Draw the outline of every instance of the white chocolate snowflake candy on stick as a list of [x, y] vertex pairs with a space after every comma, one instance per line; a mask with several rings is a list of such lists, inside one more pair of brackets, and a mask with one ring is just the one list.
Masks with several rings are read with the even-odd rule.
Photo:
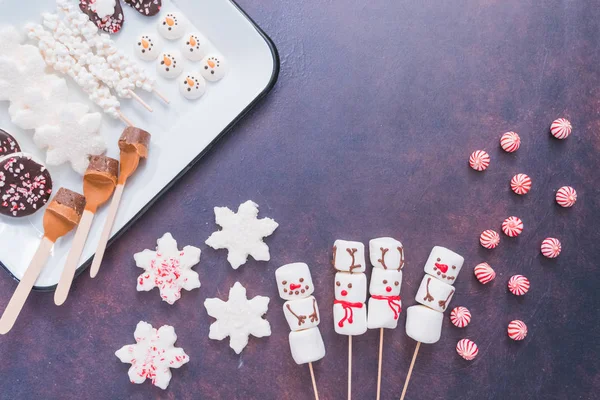
[[246, 290], [239, 282], [236, 282], [229, 292], [229, 298], [226, 302], [216, 298], [209, 298], [205, 300], [204, 305], [209, 316], [216, 318], [216, 321], [211, 324], [209, 334], [209, 338], [215, 340], [222, 340], [229, 336], [230, 338], [230, 347], [239, 355], [248, 343], [248, 336], [252, 335], [259, 338], [272, 335], [269, 322], [261, 317], [267, 312], [268, 308], [269, 298], [264, 296], [257, 296], [249, 300], [247, 299]]
[[131, 363], [128, 375], [132, 383], [141, 384], [147, 379], [151, 379], [152, 384], [162, 389], [166, 389], [172, 377], [171, 368], [178, 368], [190, 361], [189, 358], [182, 348], [177, 348], [173, 346], [177, 339], [173, 326], [165, 325], [157, 329], [153, 328], [148, 322], [140, 321], [137, 325], [134, 335], [136, 344], [126, 345], [114, 353], [122, 363]]
[[201, 252], [199, 248], [192, 246], [186, 246], [181, 250], [178, 249], [177, 243], [170, 233], [165, 233], [157, 242], [157, 247], [155, 251], [147, 249], [134, 255], [134, 258], [138, 267], [145, 269], [145, 273], [139, 276], [137, 282], [137, 291], [149, 291], [156, 287], [159, 288], [161, 298], [171, 305], [180, 298], [182, 289], [189, 291], [201, 286], [198, 273], [192, 270], [193, 266], [199, 263]]

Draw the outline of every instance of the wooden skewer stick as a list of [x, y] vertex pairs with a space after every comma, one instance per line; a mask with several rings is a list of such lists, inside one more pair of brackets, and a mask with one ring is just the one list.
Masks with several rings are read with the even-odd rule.
[[155, 94], [162, 100], [166, 103], [169, 104], [170, 104], [170, 101], [163, 95], [157, 90], [153, 88], [152, 91]]
[[313, 368], [312, 362], [309, 362], [308, 364], [312, 382], [315, 399], [315, 400], [319, 400], [319, 397], [316, 382], [314, 373]]
[[125, 117], [121, 111], [117, 111], [119, 118], [128, 126], [133, 126], [133, 124], [129, 119]]
[[136, 94], [133, 90], [129, 90], [129, 95], [130, 93], [131, 97], [137, 101], [145, 108], [150, 112], [153, 112], [153, 109]]
[[348, 345], [348, 400], [351, 400], [351, 391], [352, 371], [352, 334], [347, 337], [349, 338]]
[[382, 365], [382, 358], [383, 344], [384, 332], [384, 328], [380, 328], [380, 339], [379, 346], [378, 367], [377, 389], [377, 395], [375, 399], [380, 400], [381, 388]]
[[401, 400], [403, 400], [405, 396], [407, 389], [411, 376], [414, 365], [417, 357], [421, 342], [417, 342], [417, 343], [413, 356], [409, 369], [407, 376], [402, 393], [400, 399]]

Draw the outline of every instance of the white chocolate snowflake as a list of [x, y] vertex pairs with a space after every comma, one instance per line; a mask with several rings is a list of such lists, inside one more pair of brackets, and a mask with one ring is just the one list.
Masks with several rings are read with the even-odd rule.
[[206, 240], [206, 244], [215, 249], [221, 249], [226, 248], [228, 251], [228, 261], [231, 265], [233, 269], [237, 269], [247, 261], [248, 255], [251, 255], [256, 261], [266, 261], [270, 260], [270, 255], [268, 246], [263, 242], [263, 238], [272, 234], [278, 226], [277, 222], [270, 218], [257, 219], [259, 205], [249, 200], [239, 206], [237, 214], [226, 207], [214, 207], [216, 223], [222, 227], [222, 230], [215, 232]]
[[48, 147], [46, 161], [47, 165], [59, 165], [66, 162], [70, 162], [74, 170], [83, 175], [89, 163], [88, 156], [102, 154], [106, 149], [105, 139], [99, 134], [101, 122], [101, 113], [88, 113], [88, 107], [80, 103], [67, 103], [58, 115], [59, 121], [56, 125], [44, 125], [36, 128], [34, 138], [36, 145], [42, 148]]
[[252, 335], [259, 338], [271, 335], [271, 330], [269, 322], [261, 317], [267, 312], [268, 308], [269, 298], [264, 296], [257, 296], [250, 300], [247, 299], [246, 290], [239, 282], [236, 282], [229, 292], [229, 300], [225, 302], [217, 298], [210, 298], [205, 300], [204, 305], [209, 315], [217, 319], [210, 327], [209, 338], [216, 340], [222, 340], [228, 336], [230, 337], [230, 347], [238, 354], [243, 350], [248, 343], [248, 336]]
[[157, 240], [157, 251], [152, 251], [147, 249], [134, 255], [137, 266], [147, 271], [138, 277], [137, 286], [137, 291], [149, 291], [158, 286], [160, 292], [161, 298], [171, 305], [181, 297], [181, 289], [190, 290], [201, 287], [198, 273], [190, 269], [200, 261], [201, 249], [191, 246], [185, 246], [182, 251], [178, 250], [177, 243], [170, 233], [165, 233], [161, 238]]
[[128, 363], [132, 364], [128, 371], [129, 377], [132, 383], [141, 384], [147, 379], [151, 379], [153, 385], [166, 389], [171, 379], [172, 375], [170, 368], [178, 368], [190, 361], [189, 357], [182, 348], [177, 348], [173, 346], [177, 339], [173, 326], [165, 325], [156, 330], [150, 324], [141, 320], [137, 325], [134, 335], [137, 344], [126, 345], [114, 353], [123, 363]]

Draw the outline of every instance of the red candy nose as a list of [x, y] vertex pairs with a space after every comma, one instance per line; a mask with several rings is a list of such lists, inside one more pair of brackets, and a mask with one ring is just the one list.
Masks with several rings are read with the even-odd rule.
[[387, 292], [391, 292], [392, 290], [393, 289], [389, 286], [387, 286], [386, 289]]
[[446, 273], [448, 270], [448, 265], [439, 263], [435, 263], [435, 265], [442, 273]]
[[294, 283], [290, 284], [290, 290], [292, 290], [292, 291], [300, 288], [302, 286], [299, 284], [292, 284]]
[[345, 296], [349, 293], [345, 290], [342, 290], [341, 293], [342, 296]]

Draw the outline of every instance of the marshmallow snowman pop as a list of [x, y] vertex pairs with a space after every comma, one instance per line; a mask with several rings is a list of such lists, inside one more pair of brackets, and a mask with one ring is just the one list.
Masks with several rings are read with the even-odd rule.
[[390, 237], [372, 239], [369, 243], [370, 262], [373, 266], [369, 290], [371, 296], [368, 303], [368, 309], [367, 328], [372, 329], [380, 328], [380, 337], [378, 362], [377, 395], [375, 399], [379, 400], [381, 391], [382, 357], [383, 346], [384, 328], [393, 329], [397, 327], [399, 316], [401, 312], [401, 303], [400, 292], [402, 281], [402, 274], [401, 270], [404, 266], [404, 252], [402, 243]]
[[333, 309], [334, 329], [339, 334], [348, 336], [348, 399], [351, 400], [352, 360], [352, 336], [364, 334], [367, 330], [367, 308], [365, 303], [367, 291], [367, 279], [364, 273], [365, 267], [364, 245], [359, 242], [340, 240], [336, 240], [333, 249], [333, 267], [338, 271], [335, 276], [335, 297]]
[[282, 299], [286, 300], [283, 306], [284, 315], [290, 327], [289, 342], [293, 359], [299, 365], [308, 363], [315, 399], [319, 399], [312, 363], [323, 358], [326, 353], [324, 345], [318, 326], [320, 322], [320, 315], [316, 299], [312, 296], [314, 286], [309, 268], [305, 263], [291, 263], [278, 268], [275, 272], [279, 294]]
[[416, 299], [420, 304], [407, 308], [406, 331], [407, 335], [416, 341], [417, 343], [409, 369], [400, 400], [404, 399], [421, 343], [432, 344], [437, 342], [441, 336], [443, 312], [447, 310], [455, 290], [453, 285], [464, 263], [464, 258], [451, 250], [438, 246], [434, 246], [424, 267], [425, 275], [417, 292]]

